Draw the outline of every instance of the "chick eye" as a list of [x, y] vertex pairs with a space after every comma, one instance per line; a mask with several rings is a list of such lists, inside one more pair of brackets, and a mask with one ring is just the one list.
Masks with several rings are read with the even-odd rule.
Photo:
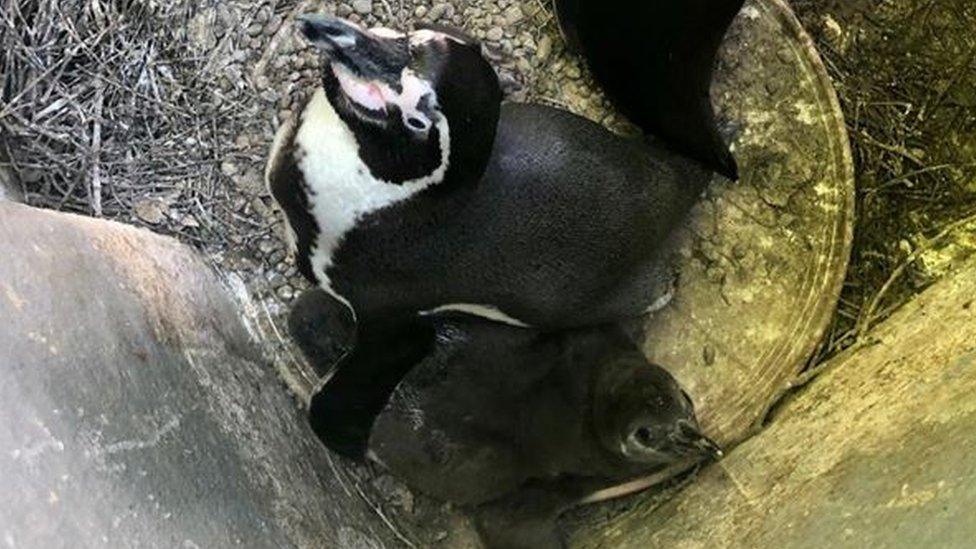
[[407, 118], [406, 122], [408, 126], [412, 129], [416, 131], [426, 131], [429, 127], [429, 122], [416, 117], [411, 116]]
[[652, 435], [650, 430], [646, 427], [641, 427], [634, 432], [634, 436], [638, 443], [646, 447], [652, 447]]

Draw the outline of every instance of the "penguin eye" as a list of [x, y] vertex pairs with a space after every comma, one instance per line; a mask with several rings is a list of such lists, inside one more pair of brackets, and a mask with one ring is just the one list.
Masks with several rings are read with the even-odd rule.
[[649, 448], [653, 446], [653, 439], [651, 431], [646, 427], [641, 427], [635, 431], [633, 435], [636, 440], [642, 445]]
[[412, 129], [416, 131], [425, 131], [429, 129], [429, 122], [413, 116], [411, 116], [406, 118], [406, 124]]

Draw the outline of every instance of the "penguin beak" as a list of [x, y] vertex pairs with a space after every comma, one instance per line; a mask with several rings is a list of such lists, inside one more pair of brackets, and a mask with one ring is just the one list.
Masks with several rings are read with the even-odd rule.
[[713, 441], [701, 433], [698, 427], [687, 421], [683, 420], [678, 422], [676, 431], [672, 437], [679, 445], [689, 449], [695, 453], [714, 459], [718, 459], [724, 456], [724, 454], [720, 447]]
[[718, 445], [710, 439], [702, 435], [694, 444], [701, 450], [702, 454], [716, 460], [723, 457], [724, 453]]
[[352, 23], [339, 18], [321, 14], [303, 14], [296, 17], [303, 35], [314, 44], [327, 48], [339, 48], [355, 46], [357, 38], [364, 33], [359, 27]]
[[399, 81], [402, 70], [409, 62], [409, 45], [405, 36], [389, 31], [376, 33], [366, 30], [351, 22], [339, 18], [321, 14], [304, 14], [297, 17], [300, 30], [305, 37], [325, 54], [334, 64], [338, 64], [358, 78], [367, 81], [379, 81], [393, 85]]

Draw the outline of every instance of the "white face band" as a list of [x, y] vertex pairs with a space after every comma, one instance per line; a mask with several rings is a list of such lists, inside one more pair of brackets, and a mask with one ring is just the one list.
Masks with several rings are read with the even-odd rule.
[[428, 132], [433, 123], [430, 117], [419, 108], [427, 96], [436, 99], [434, 90], [429, 83], [417, 76], [415, 72], [406, 67], [401, 74], [401, 91], [398, 93], [385, 83], [360, 79], [339, 64], [333, 63], [333, 70], [345, 96], [357, 104], [371, 111], [387, 112], [389, 104], [397, 106], [401, 112], [404, 126], [415, 132]]
[[401, 83], [402, 93], [394, 97], [390, 102], [396, 104], [402, 112], [404, 125], [414, 131], [425, 132], [429, 130], [432, 124], [429, 116], [420, 110], [421, 103], [426, 96], [433, 96], [434, 92], [429, 83], [419, 78], [413, 71], [408, 68], [401, 73]]
[[345, 96], [362, 107], [374, 111], [386, 111], [387, 100], [384, 93], [383, 86], [374, 82], [360, 79], [339, 63], [333, 63], [332, 67], [335, 75]]

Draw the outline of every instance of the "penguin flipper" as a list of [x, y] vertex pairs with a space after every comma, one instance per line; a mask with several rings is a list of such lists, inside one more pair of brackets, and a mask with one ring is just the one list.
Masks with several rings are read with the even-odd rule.
[[320, 377], [326, 376], [351, 347], [355, 332], [355, 321], [349, 308], [337, 300], [321, 288], [313, 288], [302, 293], [293, 305], [288, 317], [288, 328], [290, 336], [296, 343], [315, 373]]
[[339, 363], [332, 376], [311, 400], [309, 411], [309, 420], [314, 432], [327, 447], [339, 454], [357, 461], [364, 461], [374, 421], [389, 400], [392, 393], [411, 368], [431, 352], [435, 341], [435, 330], [429, 321], [419, 317], [404, 322], [390, 323], [364, 323], [358, 326], [354, 348]]
[[578, 2], [577, 21], [563, 24], [576, 33], [584, 56], [595, 78], [619, 110], [648, 134], [658, 137], [675, 150], [691, 157], [730, 179], [738, 179], [738, 167], [718, 128], [710, 98], [712, 77], [721, 43], [732, 22], [743, 6], [745, 0], [660, 0], [656, 1], [610, 0], [570, 0]]

